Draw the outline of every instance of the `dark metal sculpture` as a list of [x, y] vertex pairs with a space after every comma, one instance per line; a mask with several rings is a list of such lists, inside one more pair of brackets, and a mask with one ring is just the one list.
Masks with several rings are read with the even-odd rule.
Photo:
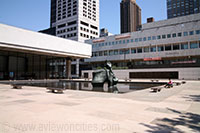
[[100, 71], [93, 72], [93, 77], [92, 82], [93, 88], [96, 87], [101, 87], [103, 88], [104, 83], [107, 82], [108, 82], [108, 88], [113, 88], [118, 82], [118, 80], [115, 76], [112, 70], [112, 64], [109, 62], [107, 62], [105, 68], [102, 70], [98, 70]]

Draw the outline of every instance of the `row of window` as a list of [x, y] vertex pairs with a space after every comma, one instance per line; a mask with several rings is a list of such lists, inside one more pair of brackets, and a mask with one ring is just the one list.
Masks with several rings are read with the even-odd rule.
[[[63, 19], [67, 17], [71, 17], [72, 16], [77, 15], [77, 1], [73, 1], [73, 3], [72, 5], [72, 1], [68, 1], [68, 3], [65, 2], [67, 1], [63, 1], [63, 3], [61, 4], [62, 3], [58, 1], [58, 13], [57, 11], [58, 15], [58, 20], [61, 20], [61, 17]], [[66, 5], [68, 5], [67, 10], [67, 14], [66, 11]], [[62, 15], [61, 13], [62, 10]], [[64, 5], [62, 6], [60, 5]]]
[[191, 42], [189, 43], [187, 42], [179, 44], [172, 44], [160, 45], [148, 47], [140, 47], [136, 48], [122, 49], [113, 50], [103, 51], [94, 52], [93, 51], [92, 56], [110, 56], [115, 55], [130, 54], [143, 53], [154, 52], [171, 51], [176, 50], [180, 50], [195, 49], [200, 48], [200, 41], [195, 41], [197, 42]]
[[76, 30], [76, 27], [70, 27], [72, 28], [67, 28], [68, 33], [69, 31], [73, 31]]
[[182, 32], [170, 34], [166, 34], [154, 36], [144, 37], [132, 39], [122, 40], [110, 42], [100, 43], [93, 44], [93, 47], [99, 47], [113, 45], [121, 44], [125, 44], [137, 42], [148, 41], [155, 40], [166, 39], [179, 37], [186, 36], [196, 35], [200, 35], [200, 30], [195, 30], [197, 31], [191, 31], [187, 32], [187, 31], [182, 33]]
[[76, 21], [69, 21], [71, 22], [64, 23], [57, 26], [58, 30], [59, 28], [63, 28], [67, 25], [68, 26], [74, 25], [78, 22]]
[[57, 34], [61, 34], [66, 32], [66, 30], [64, 28], [63, 30], [59, 30], [58, 29]]
[[87, 35], [88, 34], [80, 33], [80, 36], [86, 38], [90, 39], [88, 38], [93, 39], [95, 38], [95, 37]]
[[[77, 35], [77, 33], [70, 33], [66, 35], [61, 35], [58, 37], [65, 38], [70, 38], [78, 36]], [[93, 39], [95, 38], [95, 37], [84, 34], [85, 33], [80, 33], [80, 36], [86, 38], [90, 39], [88, 38]]]
[[[82, 21], [80, 21], [81, 24], [85, 26], [89, 27], [89, 23]], [[94, 26], [95, 25], [90, 25], [90, 28], [92, 28], [96, 30], [98, 30], [98, 27]]]
[[[81, 30], [89, 33], [89, 29], [81, 27], [80, 28]], [[97, 32], [90, 30], [90, 33], [96, 35], [98, 35], [98, 32]]]
[[91, 1], [88, 1], [88, 2], [84, 0], [83, 3], [83, 16], [93, 20], [96, 21], [96, 1], [92, 1], [94, 2], [92, 4]]
[[64, 35], [58, 36], [62, 38], [67, 38], [76, 37], [77, 35], [77, 33], [69, 33], [71, 34]]

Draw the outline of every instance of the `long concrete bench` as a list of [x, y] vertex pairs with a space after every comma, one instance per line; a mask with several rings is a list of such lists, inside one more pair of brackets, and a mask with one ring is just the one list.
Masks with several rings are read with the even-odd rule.
[[160, 81], [156, 79], [152, 79], [151, 82], [158, 82]]
[[151, 87], [152, 92], [159, 92], [163, 89], [161, 88], [165, 88], [162, 86], [159, 86], [155, 87]]
[[64, 93], [62, 92], [66, 89], [63, 88], [59, 88], [49, 87], [45, 89], [52, 91], [52, 93]]
[[11, 83], [12, 89], [22, 89], [22, 85], [12, 84]]

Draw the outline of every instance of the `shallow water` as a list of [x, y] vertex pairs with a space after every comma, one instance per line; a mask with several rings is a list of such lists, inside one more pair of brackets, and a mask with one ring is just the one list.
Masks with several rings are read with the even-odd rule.
[[91, 83], [89, 82], [74, 82], [58, 81], [50, 82], [46, 81], [48, 82], [27, 82], [19, 83], [17, 84], [29, 86], [46, 87], [62, 88], [67, 89], [73, 90], [90, 91], [102, 92], [115, 93], [115, 92], [120, 93], [127, 93], [133, 91], [141, 90], [156, 86], [159, 86], [159, 84], [147, 83], [118, 83], [115, 87], [111, 88], [108, 88], [108, 85], [106, 84], [105, 83], [103, 88], [98, 88], [100, 87], [93, 88]]

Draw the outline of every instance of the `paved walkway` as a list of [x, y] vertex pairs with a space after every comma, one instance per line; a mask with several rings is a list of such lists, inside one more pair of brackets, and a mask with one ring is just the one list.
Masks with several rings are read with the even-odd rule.
[[33, 87], [25, 87], [21, 90], [11, 89], [11, 86], [7, 85], [0, 85], [0, 133], [33, 133], [37, 132], [42, 133], [48, 133], [59, 132], [63, 133], [70, 132], [75, 133], [79, 132], [92, 133], [96, 132], [115, 133], [135, 133], [154, 132], [172, 132], [176, 133], [189, 132], [200, 132], [200, 81], [187, 81], [187, 83], [180, 86], [176, 86], [171, 89], [164, 89], [157, 93], [152, 93], [149, 89], [122, 94], [115, 94], [95, 92], [79, 91], [67, 90], [62, 94], [55, 94], [47, 92], [45, 88]]

